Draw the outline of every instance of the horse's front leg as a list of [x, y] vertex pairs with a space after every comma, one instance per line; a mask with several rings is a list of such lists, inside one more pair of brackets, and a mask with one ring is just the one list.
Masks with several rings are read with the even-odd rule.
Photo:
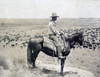
[[63, 77], [64, 73], [63, 75], [63, 70], [66, 58], [62, 59], [61, 60], [61, 69], [60, 73]]

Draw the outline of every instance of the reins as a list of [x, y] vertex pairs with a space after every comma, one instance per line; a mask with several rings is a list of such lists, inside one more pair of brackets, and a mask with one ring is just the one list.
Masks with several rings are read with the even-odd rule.
[[61, 38], [63, 42], [64, 47], [62, 51], [65, 51], [66, 46], [65, 45], [65, 41], [66, 43], [64, 36], [62, 34]]

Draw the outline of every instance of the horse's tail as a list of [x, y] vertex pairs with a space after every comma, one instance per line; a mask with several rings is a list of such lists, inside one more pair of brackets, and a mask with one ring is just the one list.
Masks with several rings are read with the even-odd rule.
[[28, 43], [27, 52], [27, 62], [28, 66], [32, 64], [32, 53], [31, 42]]

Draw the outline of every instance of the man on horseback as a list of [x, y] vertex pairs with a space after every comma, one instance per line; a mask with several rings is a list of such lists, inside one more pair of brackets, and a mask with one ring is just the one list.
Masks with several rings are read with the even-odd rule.
[[59, 60], [60, 59], [64, 58], [64, 56], [62, 54], [62, 47], [61, 43], [59, 39], [61, 37], [62, 33], [59, 32], [56, 28], [56, 22], [54, 22], [58, 19], [56, 18], [60, 16], [56, 16], [58, 15], [56, 13], [52, 13], [51, 19], [49, 23], [49, 31], [51, 35], [50, 34], [50, 39], [52, 39], [54, 44], [56, 47], [56, 51], [58, 55]]

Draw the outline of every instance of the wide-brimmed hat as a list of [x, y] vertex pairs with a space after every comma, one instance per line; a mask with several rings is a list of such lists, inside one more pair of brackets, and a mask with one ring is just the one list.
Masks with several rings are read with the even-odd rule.
[[51, 17], [60, 17], [55, 13], [53, 12]]

